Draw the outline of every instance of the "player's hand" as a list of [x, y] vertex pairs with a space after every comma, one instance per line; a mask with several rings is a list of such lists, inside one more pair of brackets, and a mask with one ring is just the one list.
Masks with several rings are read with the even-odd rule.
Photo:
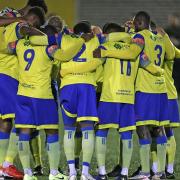
[[90, 41], [94, 36], [94, 34], [90, 33], [85, 33], [81, 35], [81, 39], [82, 37], [85, 41], [86, 42]]
[[163, 37], [166, 33], [165, 30], [163, 28], [159, 27], [156, 28], [157, 33], [161, 34]]
[[101, 58], [101, 50], [102, 49], [98, 48], [94, 50], [93, 53], [93, 57], [96, 58]]
[[124, 26], [126, 27], [133, 28], [134, 28], [133, 21], [129, 20], [130, 21], [125, 22]]

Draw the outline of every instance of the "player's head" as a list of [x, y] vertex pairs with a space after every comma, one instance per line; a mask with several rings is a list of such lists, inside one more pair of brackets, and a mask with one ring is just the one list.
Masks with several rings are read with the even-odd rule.
[[40, 7], [45, 11], [43, 12], [47, 13], [48, 9], [46, 4], [44, 0], [28, 0], [27, 5], [25, 6], [36, 7], [34, 6], [39, 7]]
[[98, 26], [91, 26], [91, 30], [93, 33], [94, 34], [101, 34], [102, 33], [102, 29]]
[[61, 32], [64, 26], [64, 22], [62, 18], [60, 16], [54, 15], [52, 16], [50, 16], [47, 21], [48, 26], [49, 25], [53, 25], [52, 26], [56, 27], [57, 31], [60, 32]]
[[51, 36], [49, 35], [53, 35], [57, 33], [58, 33], [58, 32], [55, 26], [50, 25], [46, 25], [45, 27], [40, 30], [45, 33], [45, 34]]
[[147, 12], [141, 11], [137, 13], [134, 18], [133, 22], [135, 29], [136, 32], [146, 29], [149, 29], [150, 25], [150, 20], [151, 22], [150, 16]]
[[115, 23], [106, 23], [103, 27], [103, 34], [108, 34], [114, 32], [125, 32], [125, 28], [120, 26], [119, 24]]
[[87, 33], [91, 33], [92, 32], [91, 27], [91, 23], [88, 21], [82, 20], [84, 21], [82, 21], [78, 23], [74, 26], [73, 31], [75, 34]]
[[28, 0], [25, 6], [26, 7], [24, 7], [18, 11], [23, 15], [23, 16], [27, 14], [29, 10], [33, 7], [39, 7], [43, 9], [46, 14], [48, 10], [48, 9], [46, 4], [44, 0]]
[[44, 24], [45, 20], [45, 15], [43, 9], [38, 7], [34, 7], [30, 9], [25, 17], [26, 21], [34, 27], [38, 28], [42, 25]]

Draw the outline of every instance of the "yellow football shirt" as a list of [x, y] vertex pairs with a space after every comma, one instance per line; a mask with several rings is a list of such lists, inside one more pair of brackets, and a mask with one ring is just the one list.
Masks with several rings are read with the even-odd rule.
[[[96, 36], [84, 44], [81, 49], [77, 54], [70, 62], [62, 63], [61, 66], [61, 72], [62, 72], [68, 68], [69, 69], [74, 70], [74, 65], [76, 65], [80, 64], [81, 65], [90, 62], [96, 62], [93, 57], [93, 50], [97, 48], [100, 44], [99, 40], [97, 36]], [[95, 71], [88, 71], [90, 72], [82, 73], [79, 72], [75, 73], [71, 73], [67, 74], [61, 78], [61, 88], [67, 85], [80, 83], [84, 83], [89, 84], [96, 85]], [[99, 62], [101, 62], [100, 60]]]

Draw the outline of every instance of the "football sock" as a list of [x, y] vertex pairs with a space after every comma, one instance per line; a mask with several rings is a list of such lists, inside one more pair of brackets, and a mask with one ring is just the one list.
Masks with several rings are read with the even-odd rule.
[[5, 159], [5, 163], [4, 161], [3, 166], [4, 168], [8, 167], [13, 164], [14, 160], [18, 153], [18, 140], [19, 138], [17, 134], [16, 135], [16, 130], [14, 127], [10, 135], [9, 143], [6, 156]]
[[75, 137], [75, 164], [79, 166], [79, 159], [82, 149], [82, 132], [80, 131], [77, 132], [76, 130]]
[[167, 170], [169, 173], [173, 173], [174, 171], [174, 163], [176, 151], [176, 142], [173, 132], [172, 128], [171, 131], [172, 132], [167, 133], [166, 131], [166, 134], [168, 139], [167, 144], [167, 149], [166, 147], [167, 153]]
[[160, 171], [158, 170], [159, 164], [157, 156], [157, 149], [156, 138], [152, 138], [151, 149], [151, 154], [150, 158], [151, 156], [152, 167], [151, 168], [152, 170], [155, 174]]
[[128, 175], [128, 171], [130, 164], [133, 150], [133, 146], [132, 133], [131, 131], [129, 131], [120, 133], [121, 134], [122, 144], [122, 157], [123, 155], [122, 164], [122, 169], [121, 174], [124, 175]]
[[59, 135], [57, 134], [53, 134], [51, 135], [47, 135], [47, 141], [46, 139], [47, 145], [47, 149], [49, 161], [50, 169], [50, 173], [54, 175], [57, 175], [59, 173], [58, 170], [59, 163], [60, 159], [60, 150]]
[[159, 164], [159, 166], [158, 170], [161, 174], [161, 172], [165, 172], [166, 158], [166, 151], [167, 137], [165, 136], [160, 136], [156, 138], [157, 148], [157, 156]]
[[39, 149], [39, 131], [37, 130], [33, 132], [31, 136], [30, 145], [31, 150], [33, 158], [35, 163], [35, 167], [40, 166], [41, 164], [41, 159]]
[[142, 168], [142, 172], [145, 173], [149, 173], [150, 171], [150, 147], [151, 141], [148, 139], [139, 139], [140, 149], [140, 159]]
[[19, 140], [18, 145], [19, 155], [24, 171], [25, 174], [32, 175], [31, 172], [32, 172], [30, 164], [30, 157], [31, 155], [29, 142], [30, 140], [30, 135], [28, 134], [20, 133], [19, 136]]
[[105, 164], [106, 154], [107, 138], [108, 133], [108, 129], [103, 129], [105, 130], [97, 130], [96, 135], [96, 141], [95, 148], [97, 161], [98, 165], [99, 173], [101, 175], [105, 175], [106, 173]]
[[93, 126], [91, 127], [87, 127], [81, 128], [83, 137], [82, 138], [82, 147], [83, 157], [82, 159], [83, 163], [82, 170], [82, 174], [87, 175], [89, 175], [89, 168], [93, 154], [94, 150], [94, 139], [95, 141], [94, 132], [94, 128]]
[[158, 163], [157, 152], [155, 151], [151, 151], [152, 164], [152, 168], [151, 168], [154, 173], [155, 173], [159, 172], [158, 167], [159, 167]]
[[6, 155], [7, 149], [8, 147], [10, 134], [5, 132], [0, 132], [0, 166], [2, 166], [4, 161], [4, 159]]
[[69, 128], [65, 127], [64, 140], [64, 148], [68, 164], [69, 168], [69, 173], [70, 177], [72, 175], [76, 175], [77, 173], [75, 167], [75, 162], [74, 158], [75, 160], [74, 152], [75, 144], [75, 140], [74, 135], [75, 137], [75, 132], [76, 128], [74, 127]]

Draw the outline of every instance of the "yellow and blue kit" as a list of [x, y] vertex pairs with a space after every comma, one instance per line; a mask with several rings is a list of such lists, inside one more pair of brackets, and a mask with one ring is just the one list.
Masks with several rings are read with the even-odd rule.
[[[179, 127], [180, 125], [179, 109], [178, 104], [178, 97], [176, 88], [174, 84], [174, 80], [172, 76], [174, 60], [166, 61], [166, 59], [164, 64], [165, 76], [167, 90], [168, 100], [168, 113], [170, 122], [170, 126], [173, 127]], [[178, 57], [179, 50], [176, 47], [175, 50], [175, 58]]]
[[[150, 73], [146, 69], [140, 68], [137, 75], [136, 84], [135, 108], [137, 125], [165, 125], [169, 123], [168, 118], [168, 111], [167, 113], [168, 106], [165, 81], [164, 75], [160, 76], [155, 76]], [[162, 37], [158, 34], [156, 34], [148, 30], [144, 30], [134, 35], [131, 45], [129, 49], [114, 50], [114, 51], [101, 50], [101, 57], [113, 57], [125, 59], [132, 59], [138, 56], [143, 53], [148, 56], [150, 61], [157, 66], [162, 67], [164, 62], [165, 54], [167, 59], [174, 59], [174, 49], [170, 41], [168, 36]]]
[[[52, 93], [51, 84], [51, 72], [53, 64], [59, 61], [64, 60], [68, 60], [69, 56], [68, 51], [73, 50], [71, 49], [66, 51], [62, 51], [57, 45], [49, 46], [35, 46], [31, 45], [27, 39], [23, 39], [15, 42], [9, 43], [9, 51], [17, 54], [18, 59], [19, 81], [16, 113], [15, 124], [16, 128], [21, 128], [25, 127], [29, 128], [58, 129], [58, 114], [56, 104]], [[83, 42], [78, 45], [78, 50], [82, 46]], [[77, 49], [77, 47], [74, 48]]]
[[[95, 87], [96, 83], [95, 76], [95, 71], [89, 71], [84, 73], [80, 72], [74, 73], [74, 72], [67, 74], [61, 78], [60, 103], [61, 102], [62, 109], [64, 122], [65, 125], [72, 124], [77, 121], [98, 121], [97, 109], [96, 104], [96, 94]], [[93, 62], [94, 58], [93, 57], [93, 50], [97, 48], [100, 44], [101, 43], [99, 39], [100, 38], [96, 36], [84, 44], [79, 52], [70, 62], [64, 63], [61, 64], [61, 71], [63, 71], [68, 68], [69, 69], [73, 71], [75, 66], [79, 64], [81, 65], [89, 62]]]
[[[7, 50], [7, 44], [12, 41], [14, 41], [21, 37], [19, 29], [25, 24], [16, 22], [9, 25], [5, 27], [1, 27], [0, 34], [0, 39], [1, 43], [0, 44], [0, 49], [3, 51], [0, 51], [0, 103], [0, 117], [1, 119], [14, 118], [15, 116], [15, 108], [16, 97], [18, 85], [18, 71], [17, 67], [18, 67], [17, 57], [14, 55], [9, 55], [6, 50]], [[14, 16], [16, 14], [12, 12]]]

